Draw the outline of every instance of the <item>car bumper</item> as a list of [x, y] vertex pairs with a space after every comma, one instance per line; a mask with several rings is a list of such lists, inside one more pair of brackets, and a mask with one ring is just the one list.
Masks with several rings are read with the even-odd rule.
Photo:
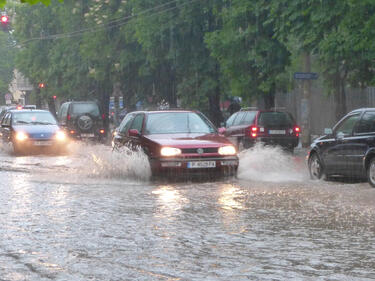
[[51, 151], [51, 152], [55, 151], [59, 151], [65, 149], [67, 146], [67, 141], [60, 142], [55, 140], [26, 140], [28, 141], [19, 142], [19, 141], [14, 144], [17, 148], [17, 150], [26, 153], [26, 152], [43, 151]]
[[231, 157], [211, 158], [171, 158], [167, 159], [159, 158], [150, 159], [150, 164], [153, 174], [171, 173], [203, 174], [212, 173], [230, 173], [234, 175], [236, 172], [239, 164], [239, 160], [237, 156], [229, 156]]

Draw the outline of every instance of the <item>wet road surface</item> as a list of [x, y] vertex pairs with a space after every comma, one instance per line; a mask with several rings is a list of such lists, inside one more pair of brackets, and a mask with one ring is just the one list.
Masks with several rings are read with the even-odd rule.
[[109, 147], [102, 146], [74, 145], [68, 156], [36, 156], [14, 157], [8, 147], [2, 147], [0, 154], [0, 280], [223, 280], [375, 280], [375, 190], [366, 183], [326, 182], [309, 181], [303, 157], [283, 154], [276, 149], [258, 148], [241, 154], [240, 169], [238, 179], [222, 179], [215, 182], [199, 181], [150, 181], [148, 165], [143, 155], [131, 153], [112, 153]]

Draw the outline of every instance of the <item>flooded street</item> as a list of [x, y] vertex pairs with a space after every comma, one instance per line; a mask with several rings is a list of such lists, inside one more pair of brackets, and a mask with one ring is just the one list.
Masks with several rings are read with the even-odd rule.
[[72, 146], [70, 155], [62, 156], [42, 155], [15, 157], [8, 147], [2, 147], [0, 154], [0, 199], [0, 280], [114, 280], [375, 280], [375, 190], [365, 182], [350, 183], [338, 181], [309, 181], [304, 155], [293, 156], [285, 154], [277, 149], [260, 147], [241, 153], [238, 178], [210, 181], [150, 181], [149, 167], [144, 155], [124, 151], [112, 152], [110, 147], [99, 145], [77, 145]]

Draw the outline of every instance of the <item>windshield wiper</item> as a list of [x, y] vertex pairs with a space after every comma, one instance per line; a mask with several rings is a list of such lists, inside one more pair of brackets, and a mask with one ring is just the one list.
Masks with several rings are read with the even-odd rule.
[[31, 124], [29, 122], [21, 120], [19, 120], [15, 122], [17, 123], [15, 124]]

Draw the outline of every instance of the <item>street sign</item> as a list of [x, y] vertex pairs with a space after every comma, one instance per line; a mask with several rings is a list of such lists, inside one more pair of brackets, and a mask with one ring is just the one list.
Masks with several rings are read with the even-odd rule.
[[12, 95], [8, 93], [6, 94], [5, 95], [5, 100], [11, 100], [12, 99]]
[[294, 79], [305, 80], [316, 80], [318, 77], [318, 73], [308, 72], [295, 72], [294, 75]]

